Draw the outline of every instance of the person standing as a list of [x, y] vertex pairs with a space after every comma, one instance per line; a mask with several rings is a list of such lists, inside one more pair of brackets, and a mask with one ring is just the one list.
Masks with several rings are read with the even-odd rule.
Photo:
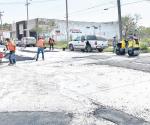
[[36, 61], [38, 61], [39, 55], [41, 51], [42, 54], [42, 58], [44, 61], [44, 54], [45, 40], [41, 37], [40, 37], [36, 44], [38, 48], [37, 52], [37, 56]]
[[115, 53], [116, 46], [117, 42], [116, 37], [113, 37], [112, 45], [113, 47], [113, 53]]
[[1, 39], [0, 41], [0, 45], [3, 45], [3, 41]]
[[16, 47], [15, 43], [8, 38], [6, 38], [6, 43], [7, 41], [6, 47], [8, 51], [9, 49], [9, 65], [13, 65], [16, 64], [16, 54], [15, 56]]
[[50, 51], [53, 50], [54, 50], [54, 43], [55, 43], [54, 39], [50, 38], [49, 39]]

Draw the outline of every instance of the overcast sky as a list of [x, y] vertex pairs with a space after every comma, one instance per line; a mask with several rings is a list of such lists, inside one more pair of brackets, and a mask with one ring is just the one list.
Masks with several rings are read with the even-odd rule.
[[[68, 0], [69, 12], [69, 20], [87, 21], [102, 22], [113, 21], [117, 21], [117, 0]], [[61, 19], [65, 20], [65, 0], [33, 0], [31, 1], [29, 0], [31, 4], [29, 6], [29, 18], [31, 19], [39, 17], [40, 18]], [[26, 19], [26, 9], [25, 4], [26, 0], [0, 0], [0, 11], [4, 11], [3, 18], [2, 16], [3, 22], [7, 22], [10, 23]], [[122, 16], [130, 14], [130, 15], [139, 14], [141, 17], [141, 21], [140, 19], [139, 25], [149, 26], [150, 28], [150, 13], [149, 15], [150, 9], [150, 1], [142, 0], [121, 0], [122, 6]], [[107, 11], [103, 9], [108, 8]], [[138, 3], [133, 3], [136, 2]]]

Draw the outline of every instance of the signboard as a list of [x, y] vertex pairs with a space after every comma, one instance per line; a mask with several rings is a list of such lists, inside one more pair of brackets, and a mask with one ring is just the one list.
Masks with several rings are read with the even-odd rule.
[[3, 38], [10, 38], [10, 32], [8, 31], [9, 32], [5, 31], [7, 32], [3, 32]]
[[70, 29], [70, 32], [75, 33], [81, 33], [83, 32], [79, 29]]

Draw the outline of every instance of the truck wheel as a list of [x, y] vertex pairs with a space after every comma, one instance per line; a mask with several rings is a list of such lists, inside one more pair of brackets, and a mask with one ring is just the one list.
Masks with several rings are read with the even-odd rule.
[[74, 51], [74, 48], [72, 44], [69, 44], [69, 49], [70, 51]]
[[81, 49], [81, 52], [85, 52], [85, 49]]
[[102, 52], [104, 50], [101, 48], [97, 50], [100, 52]]

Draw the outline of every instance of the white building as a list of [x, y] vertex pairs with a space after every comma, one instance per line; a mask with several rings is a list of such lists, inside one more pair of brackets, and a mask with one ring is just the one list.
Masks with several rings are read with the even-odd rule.
[[[84, 35], [96, 35], [105, 37], [109, 39], [111, 39], [115, 36], [118, 36], [119, 30], [118, 26], [118, 22], [89, 22], [73, 21], [69, 21], [69, 33], [70, 39], [73, 39], [77, 36]], [[66, 40], [66, 24], [65, 20], [49, 19], [41, 18], [37, 18], [35, 19], [29, 20], [29, 25], [30, 35], [36, 37], [40, 35], [47, 37], [52, 37], [56, 40], [60, 41], [61, 40]], [[26, 36], [26, 31], [25, 33], [26, 25], [26, 21], [21, 21], [16, 23], [16, 35], [18, 39], [20, 39], [24, 36]], [[12, 32], [14, 32], [13, 30]]]

